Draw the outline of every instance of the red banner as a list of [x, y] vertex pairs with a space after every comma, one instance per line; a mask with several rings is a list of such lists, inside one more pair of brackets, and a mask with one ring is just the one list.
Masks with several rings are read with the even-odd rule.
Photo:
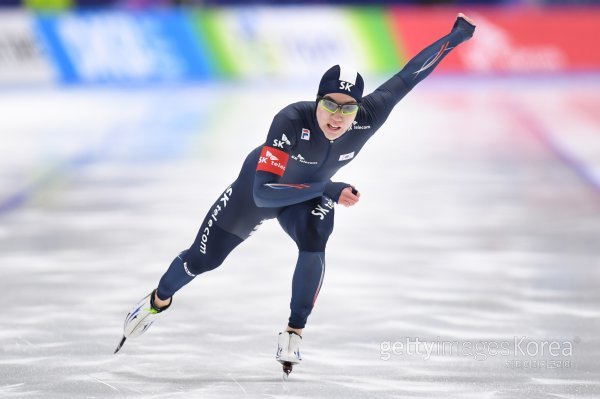
[[289, 157], [289, 155], [283, 151], [269, 146], [263, 146], [262, 150], [257, 167], [256, 171], [264, 171], [269, 172], [275, 174], [279, 176], [283, 176], [286, 168]]
[[[516, 8], [507, 8], [460, 10], [473, 19], [477, 25], [474, 37], [454, 51], [438, 66], [438, 70], [455, 71], [490, 72], [590, 71], [600, 70], [600, 46], [595, 42], [600, 36], [600, 8]], [[392, 29], [397, 40], [399, 52], [409, 59], [433, 41], [449, 32], [458, 10], [447, 8], [390, 8]]]

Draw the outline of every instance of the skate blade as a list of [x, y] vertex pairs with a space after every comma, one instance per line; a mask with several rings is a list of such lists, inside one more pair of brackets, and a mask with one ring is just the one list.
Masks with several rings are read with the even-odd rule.
[[120, 349], [121, 349], [125, 342], [127, 337], [123, 336], [117, 347], [114, 352], [114, 354], [118, 353]]
[[290, 377], [289, 376], [293, 369], [293, 365], [291, 362], [287, 362], [287, 361], [282, 363], [283, 375], [284, 380], [286, 380]]

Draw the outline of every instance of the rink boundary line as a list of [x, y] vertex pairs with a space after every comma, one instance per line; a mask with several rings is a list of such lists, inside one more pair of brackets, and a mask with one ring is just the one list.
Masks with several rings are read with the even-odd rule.
[[545, 128], [539, 120], [529, 112], [524, 111], [515, 104], [511, 103], [506, 106], [508, 110], [526, 130], [535, 137], [571, 170], [596, 192], [600, 195], [600, 180], [586, 162], [564, 146], [560, 144], [560, 140], [556, 139], [554, 134], [549, 129]]
[[[139, 130], [145, 130], [148, 126], [159, 125], [176, 121], [178, 132], [186, 134], [178, 144], [177, 154], [171, 153], [169, 157], [176, 156], [185, 149], [185, 140], [190, 137], [196, 138], [200, 134], [204, 134], [204, 129], [210, 116], [214, 111], [209, 102], [198, 102], [198, 107], [203, 111], [193, 114], [196, 116], [192, 120], [194, 134], [189, 134], [191, 130], [179, 129], [182, 120], [190, 121], [180, 115], [171, 119], [145, 119], [140, 123], [119, 124], [115, 127], [110, 128], [105, 136], [96, 144], [82, 148], [77, 152], [63, 158], [57, 159], [50, 163], [38, 166], [34, 171], [36, 175], [34, 178], [18, 183], [6, 190], [4, 195], [0, 196], [0, 218], [19, 208], [53, 185], [58, 181], [69, 179], [70, 174], [88, 166], [112, 158], [110, 151], [118, 149], [123, 136], [122, 131], [127, 128], [135, 132]], [[224, 90], [218, 86], [203, 84], [191, 88], [186, 87], [179, 90], [179, 85], [164, 86], [158, 91], [159, 95], [151, 101], [152, 108], [146, 111], [151, 118], [154, 114], [153, 109], [161, 106], [164, 102], [165, 93], [171, 95], [186, 94], [187, 90], [202, 89], [202, 93], [209, 95], [215, 89]], [[116, 92], [125, 93], [143, 93], [147, 90], [151, 93], [157, 93], [156, 88], [148, 87], [125, 88]], [[58, 90], [58, 92], [66, 91], [81, 92], [89, 91], [90, 87], [76, 86], [64, 91], [62, 87], [46, 88], [50, 91]], [[170, 138], [174, 136], [172, 129], [168, 130], [159, 130], [161, 134], [153, 138]], [[114, 88], [108, 87], [99, 87], [101, 93], [112, 93]], [[135, 157], [123, 158], [128, 162], [139, 162]], [[136, 139], [144, 139], [137, 132]], [[149, 158], [143, 160], [155, 159], [152, 153]], [[162, 155], [157, 159], [165, 159]], [[135, 156], [137, 152], [130, 153]], [[94, 88], [93, 92], [98, 92]]]
[[91, 151], [83, 151], [82, 153], [71, 158], [62, 163], [48, 167], [44, 170], [40, 177], [19, 190], [10, 194], [4, 199], [0, 199], [0, 216], [7, 214], [23, 205], [43, 189], [51, 185], [55, 181], [64, 177], [64, 171], [69, 171], [97, 161], [100, 157]]

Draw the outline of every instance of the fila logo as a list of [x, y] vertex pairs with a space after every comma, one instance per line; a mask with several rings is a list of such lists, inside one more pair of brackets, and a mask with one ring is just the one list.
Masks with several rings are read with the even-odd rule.
[[283, 148], [283, 144], [291, 145], [291, 143], [285, 134], [283, 134], [281, 140], [274, 139], [276, 140], [273, 141], [273, 145], [274, 147]]
[[303, 140], [310, 140], [310, 130], [305, 128], [302, 129], [301, 138]]
[[346, 154], [344, 154], [340, 155], [339, 160], [340, 161], [344, 161], [349, 160], [353, 158], [355, 154], [354, 150], [353, 152]]
[[340, 81], [340, 85], [339, 89], [345, 90], [347, 91], [351, 91], [351, 88], [355, 85], [348, 82], [346, 82]]

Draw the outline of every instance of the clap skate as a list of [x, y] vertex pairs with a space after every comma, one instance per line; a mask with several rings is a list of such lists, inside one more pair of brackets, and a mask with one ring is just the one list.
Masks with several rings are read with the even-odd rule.
[[278, 341], [278, 347], [276, 356], [276, 360], [283, 365], [284, 378], [287, 378], [292, 371], [294, 365], [298, 364], [302, 361], [299, 348], [302, 337], [294, 332], [289, 331], [279, 332]]
[[155, 289], [148, 295], [141, 300], [127, 315], [124, 324], [124, 330], [122, 339], [114, 352], [116, 354], [121, 348], [128, 337], [136, 337], [144, 333], [152, 324], [155, 320], [158, 314], [170, 307], [172, 300], [167, 306], [160, 308], [154, 302]]

